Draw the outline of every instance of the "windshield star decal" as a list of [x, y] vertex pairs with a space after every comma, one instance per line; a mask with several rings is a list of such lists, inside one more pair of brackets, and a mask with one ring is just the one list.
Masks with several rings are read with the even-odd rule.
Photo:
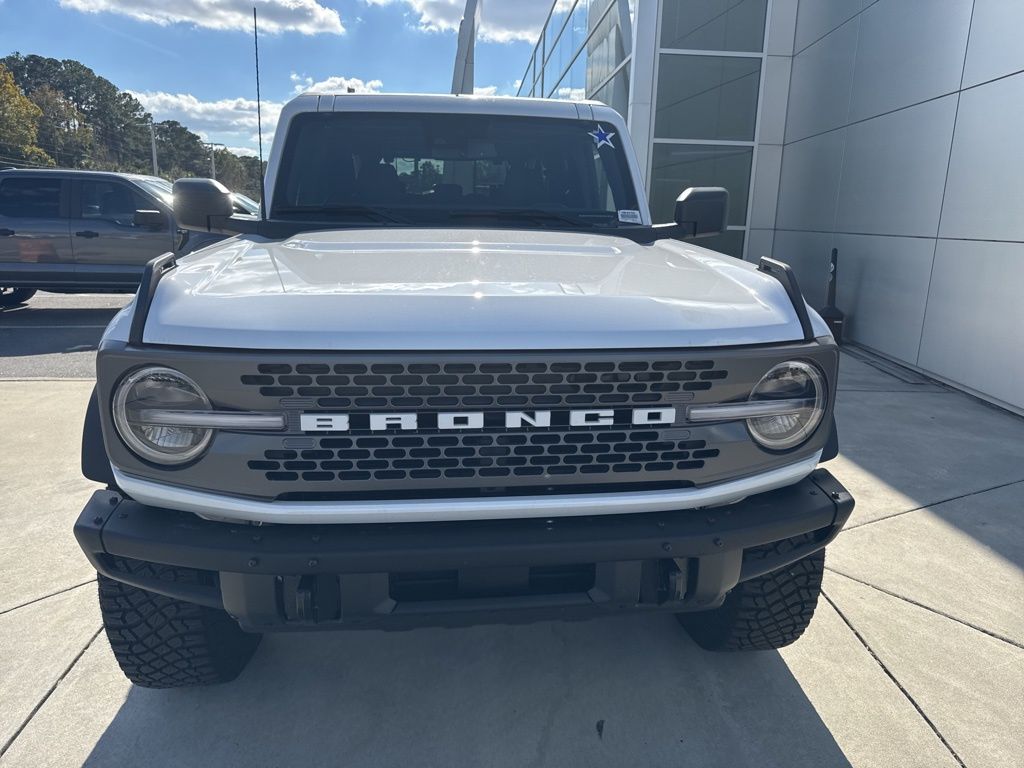
[[596, 146], [599, 149], [604, 146], [615, 148], [610, 139], [615, 136], [616, 132], [608, 132], [599, 124], [596, 130], [591, 132], [588, 134], [594, 138]]

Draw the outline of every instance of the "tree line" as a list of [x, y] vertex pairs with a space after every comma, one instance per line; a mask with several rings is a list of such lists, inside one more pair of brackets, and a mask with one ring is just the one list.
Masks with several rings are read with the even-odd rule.
[[204, 144], [202, 138], [174, 119], [155, 123], [138, 100], [80, 62], [70, 59], [61, 60], [16, 52], [0, 59], [0, 167], [56, 167], [152, 174], [152, 143], [155, 138], [158, 174], [170, 180], [188, 176], [210, 176], [212, 149], [217, 179], [231, 189], [259, 200], [261, 167], [258, 158], [237, 155], [224, 148], [214, 148]]

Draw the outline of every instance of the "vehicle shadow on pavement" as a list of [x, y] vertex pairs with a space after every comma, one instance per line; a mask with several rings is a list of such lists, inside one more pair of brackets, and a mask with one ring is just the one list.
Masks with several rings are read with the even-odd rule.
[[231, 684], [211, 688], [163, 691], [132, 688], [84, 765], [96, 767], [115, 765], [316, 766], [320, 765], [525, 766], [846, 766], [850, 765], [779, 653], [711, 654], [697, 649], [670, 615], [607, 618], [578, 624], [544, 623], [526, 626], [277, 635], [267, 637], [243, 677]]

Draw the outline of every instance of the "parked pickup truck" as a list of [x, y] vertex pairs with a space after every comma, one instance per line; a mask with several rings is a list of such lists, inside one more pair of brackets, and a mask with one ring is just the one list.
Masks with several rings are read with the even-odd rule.
[[96, 389], [86, 420], [82, 457], [85, 476], [102, 483], [75, 524], [76, 538], [99, 574], [99, 599], [107, 636], [122, 670], [137, 685], [161, 687], [216, 683], [238, 676], [265, 632], [501, 623], [660, 611], [673, 613], [701, 647], [713, 650], [775, 649], [797, 640], [810, 621], [820, 592], [825, 548], [851, 514], [853, 498], [820, 464], [838, 454], [834, 419], [838, 352], [825, 324], [804, 302], [790, 268], [769, 258], [753, 265], [701, 248], [691, 240], [723, 231], [729, 195], [721, 188], [690, 188], [679, 195], [673, 223], [652, 225], [636, 160], [621, 116], [599, 103], [475, 97], [323, 94], [298, 96], [282, 112], [266, 176], [267, 218], [234, 216], [228, 191], [211, 180], [182, 180], [173, 189], [179, 225], [232, 238], [185, 258], [169, 254], [150, 262], [136, 298], [110, 323], [98, 352]]
[[[91, 171], [30, 169], [0, 171], [0, 308], [22, 304], [40, 289], [62, 292], [135, 291], [147, 262], [169, 250], [182, 255], [224, 238], [220, 235], [187, 231], [178, 227], [173, 217], [170, 182], [158, 177]], [[234, 209], [240, 213], [249, 210], [238, 200]]]

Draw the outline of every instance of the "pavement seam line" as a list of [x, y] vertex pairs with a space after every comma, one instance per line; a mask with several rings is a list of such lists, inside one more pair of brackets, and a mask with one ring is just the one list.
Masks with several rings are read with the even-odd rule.
[[2, 758], [38, 712], [91, 646], [103, 629], [102, 624], [93, 634], [84, 646], [72, 660], [57, 679], [50, 687], [39, 702], [35, 705], [29, 714], [7, 741], [0, 748], [0, 758]]
[[952, 746], [941, 733], [936, 726], [913, 697], [871, 647], [863, 636], [823, 589], [821, 594], [879, 666], [886, 675], [911, 704], [961, 768], [966, 768], [966, 765]]
[[928, 611], [1017, 648], [1024, 650], [1024, 644], [942, 611], [886, 589], [837, 570], [826, 565], [826, 570], [867, 587], [871, 588], [920, 608]]
[[844, 527], [841, 534], [858, 528], [892, 519], [892, 518], [942, 505], [950, 502], [959, 500], [1022, 483], [1024, 483], [1024, 478], [1023, 478], [996, 485], [991, 487], [969, 492], [956, 496], [936, 501], [876, 519]]
[[91, 583], [95, 583], [97, 579], [93, 578], [88, 580], [65, 588], [30, 600], [26, 602], [6, 609], [0, 610], [0, 616], [47, 599], [53, 597], [63, 594]]

